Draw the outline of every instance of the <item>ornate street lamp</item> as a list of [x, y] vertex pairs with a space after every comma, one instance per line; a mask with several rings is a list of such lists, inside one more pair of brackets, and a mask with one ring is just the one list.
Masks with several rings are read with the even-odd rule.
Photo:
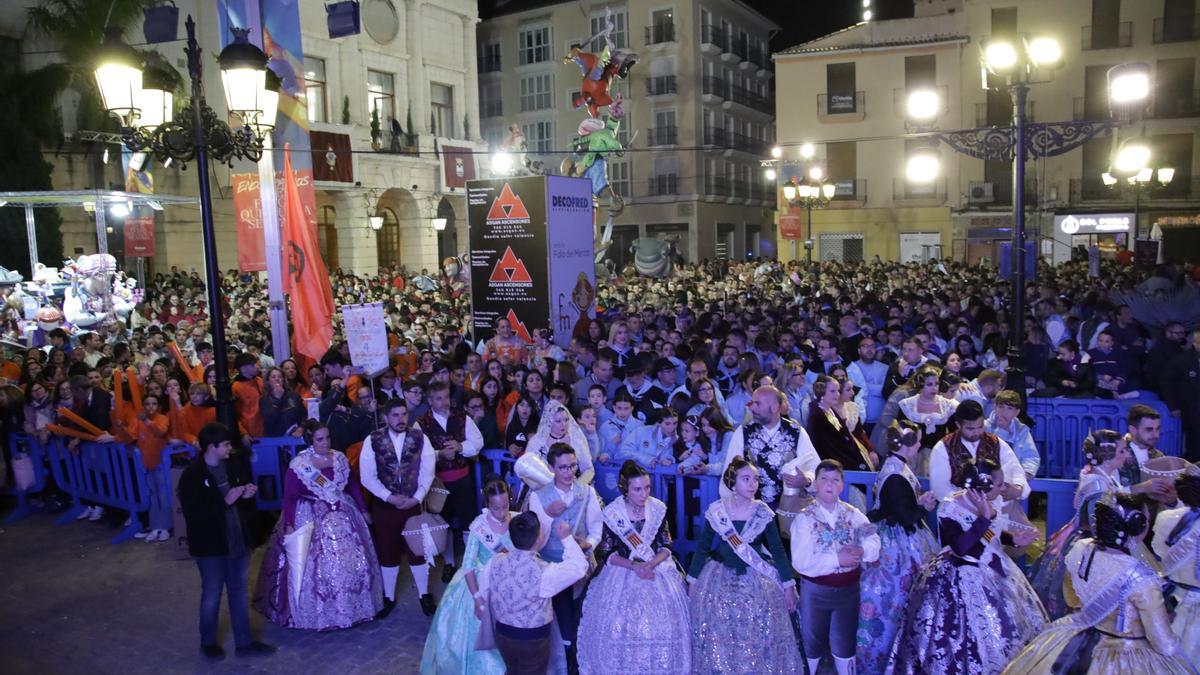
[[248, 42], [247, 31], [233, 28], [234, 40], [218, 56], [228, 111], [243, 123], [233, 129], [206, 104], [203, 92], [201, 50], [196, 39], [194, 19], [189, 15], [186, 21], [187, 41], [185, 49], [192, 91], [177, 117], [173, 114], [173, 93], [167, 89], [166, 80], [143, 68], [141, 55], [121, 41], [119, 30], [109, 30], [99, 54], [95, 75], [105, 108], [120, 120], [123, 143], [132, 151], [153, 154], [166, 164], [177, 161], [182, 169], [190, 162], [197, 163], [206, 279], [217, 378], [216, 395], [218, 419], [232, 430], [236, 428], [228, 366], [222, 308], [221, 278], [214, 233], [208, 165], [209, 159], [231, 164], [234, 158], [257, 162], [263, 155], [263, 139], [273, 126], [278, 106], [279, 79], [268, 75], [267, 58], [262, 50]]

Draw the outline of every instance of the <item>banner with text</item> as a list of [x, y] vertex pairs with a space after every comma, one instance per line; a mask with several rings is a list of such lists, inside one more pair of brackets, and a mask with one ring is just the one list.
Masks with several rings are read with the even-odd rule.
[[[240, 272], [266, 271], [266, 256], [260, 193], [259, 188], [259, 177], [256, 172], [231, 174], [235, 220], [237, 228], [238, 262]], [[312, 169], [296, 170], [296, 184], [299, 189], [309, 227], [315, 231], [315, 204], [305, 200], [305, 187], [309, 188], [308, 195], [312, 197]], [[276, 171], [277, 213], [284, 213], [284, 200], [283, 171]]]
[[594, 316], [595, 300], [594, 225], [595, 211], [593, 207], [590, 180], [552, 176], [547, 178], [548, 225], [547, 234], [549, 245], [550, 291], [551, 312], [554, 342], [564, 348], [568, 346], [573, 335], [586, 336], [589, 323]]
[[478, 340], [488, 340], [494, 333], [496, 321], [502, 317], [508, 318], [515, 333], [531, 342], [531, 331], [549, 326], [549, 312], [546, 222], [546, 184], [544, 176], [530, 176], [521, 178], [469, 181], [467, 189], [473, 319], [473, 335]]
[[383, 305], [379, 303], [356, 305], [346, 305], [341, 308], [345, 338], [349, 347], [352, 364], [370, 377], [388, 368], [390, 358]]

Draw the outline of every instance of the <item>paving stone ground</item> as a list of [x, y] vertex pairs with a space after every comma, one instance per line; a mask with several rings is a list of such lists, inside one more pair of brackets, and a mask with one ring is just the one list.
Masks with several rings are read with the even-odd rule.
[[[251, 622], [256, 634], [280, 648], [273, 657], [246, 659], [234, 658], [232, 637], [223, 605], [221, 635], [228, 657], [219, 663], [206, 661], [198, 652], [199, 575], [192, 560], [174, 560], [171, 543], [148, 544], [135, 540], [115, 546], [108, 542], [119, 530], [117, 522], [75, 522], [57, 527], [51, 515], [39, 514], [15, 523], [1, 525], [0, 542], [0, 674], [119, 675], [181, 673], [298, 674], [345, 673], [417, 673], [429, 621], [420, 611], [409, 578], [403, 572], [398, 584], [402, 593], [395, 611], [383, 622], [370, 622], [350, 629], [323, 633], [285, 629], [269, 623], [251, 609]], [[250, 585], [253, 589], [262, 552], [260, 547], [251, 562]], [[435, 594], [441, 593], [440, 570], [433, 570]]]

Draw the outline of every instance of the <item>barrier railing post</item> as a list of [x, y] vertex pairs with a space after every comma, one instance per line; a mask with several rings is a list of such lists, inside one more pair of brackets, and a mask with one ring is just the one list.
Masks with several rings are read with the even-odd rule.
[[23, 433], [15, 433], [10, 436], [10, 457], [14, 462], [20, 457], [26, 457], [32, 465], [33, 475], [33, 482], [29, 487], [19, 490], [15, 486], [9, 491], [17, 498], [17, 508], [7, 516], [3, 522], [8, 523], [14, 522], [27, 517], [41, 509], [30, 504], [30, 495], [41, 492], [45, 487], [46, 465], [46, 452], [42, 445], [36, 438]]

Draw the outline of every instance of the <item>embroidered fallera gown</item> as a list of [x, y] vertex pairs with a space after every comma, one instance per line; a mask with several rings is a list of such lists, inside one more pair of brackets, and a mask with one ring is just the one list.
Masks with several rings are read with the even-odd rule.
[[1162, 558], [1162, 572], [1174, 585], [1174, 596], [1178, 602], [1174, 612], [1173, 628], [1191, 662], [1200, 668], [1200, 508], [1181, 507], [1160, 512], [1154, 526], [1153, 550]]
[[604, 531], [596, 553], [600, 571], [590, 582], [584, 602], [578, 634], [578, 660], [581, 673], [686, 673], [691, 671], [691, 634], [689, 601], [682, 575], [674, 559], [669, 558], [657, 566], [652, 580], [643, 579], [631, 570], [606, 563], [612, 554], [643, 563], [671, 544], [665, 503], [652, 497], [647, 500], [644, 519], [634, 521], [629, 514], [623, 497], [619, 497], [604, 508]]
[[939, 506], [939, 527], [944, 548], [923, 570], [908, 596], [886, 672], [909, 675], [940, 674], [993, 675], [1000, 672], [1025, 643], [1040, 631], [1046, 623], [1045, 609], [1019, 568], [1003, 551], [1001, 534], [1010, 523], [1001, 510], [993, 520], [978, 517], [962, 505], [965, 500], [963, 490], [947, 496]]
[[466, 548], [459, 568], [441, 598], [426, 639], [420, 669], [421, 675], [482, 674], [504, 675], [505, 666], [498, 650], [475, 650], [475, 644], [481, 621], [475, 615], [475, 603], [466, 579], [467, 573], [475, 569], [477, 575], [492, 557], [502, 551], [515, 549], [507, 532], [496, 534], [488, 524], [492, 521], [486, 510], [471, 522]]
[[[692, 672], [717, 674], [742, 673], [760, 675], [802, 673], [804, 668], [780, 580], [794, 587], [789, 559], [781, 540], [773, 511], [764, 502], [756, 501], [754, 510], [746, 521], [734, 521], [728, 515], [724, 499], [710, 504], [689, 572], [694, 585], [691, 602], [692, 640]], [[737, 533], [740, 543], [753, 549], [759, 563], [751, 567], [719, 532], [729, 532], [731, 528]]]
[[886, 666], [909, 593], [924, 566], [940, 549], [924, 521], [926, 510], [917, 503], [919, 484], [915, 475], [900, 456], [892, 455], [885, 460], [875, 482], [877, 508], [866, 515], [874, 522], [881, 541], [879, 560], [862, 564], [860, 582], [860, 610], [857, 634], [857, 657], [859, 673], [881, 673]]
[[[254, 607], [273, 623], [289, 628], [324, 630], [344, 628], [372, 619], [383, 606], [383, 584], [372, 540], [363, 514], [366, 510], [358, 483], [352, 476], [349, 462], [341, 452], [332, 451], [333, 466], [318, 470], [311, 462], [316, 453], [309, 448], [292, 459], [284, 480], [283, 513], [265, 551], [254, 595]], [[290, 572], [284, 540], [287, 525], [300, 529], [311, 522], [313, 527], [296, 604], [291, 601], [289, 581]]]
[[1149, 565], [1124, 551], [1099, 547], [1093, 539], [1087, 538], [1077, 542], [1066, 555], [1069, 585], [1068, 594], [1083, 609], [1054, 622], [1041, 632], [1018, 654], [1004, 671], [1004, 675], [1032, 675], [1051, 672], [1096, 675], [1196, 675], [1197, 671], [1188, 661], [1178, 638], [1172, 631], [1160, 587], [1160, 577]]

